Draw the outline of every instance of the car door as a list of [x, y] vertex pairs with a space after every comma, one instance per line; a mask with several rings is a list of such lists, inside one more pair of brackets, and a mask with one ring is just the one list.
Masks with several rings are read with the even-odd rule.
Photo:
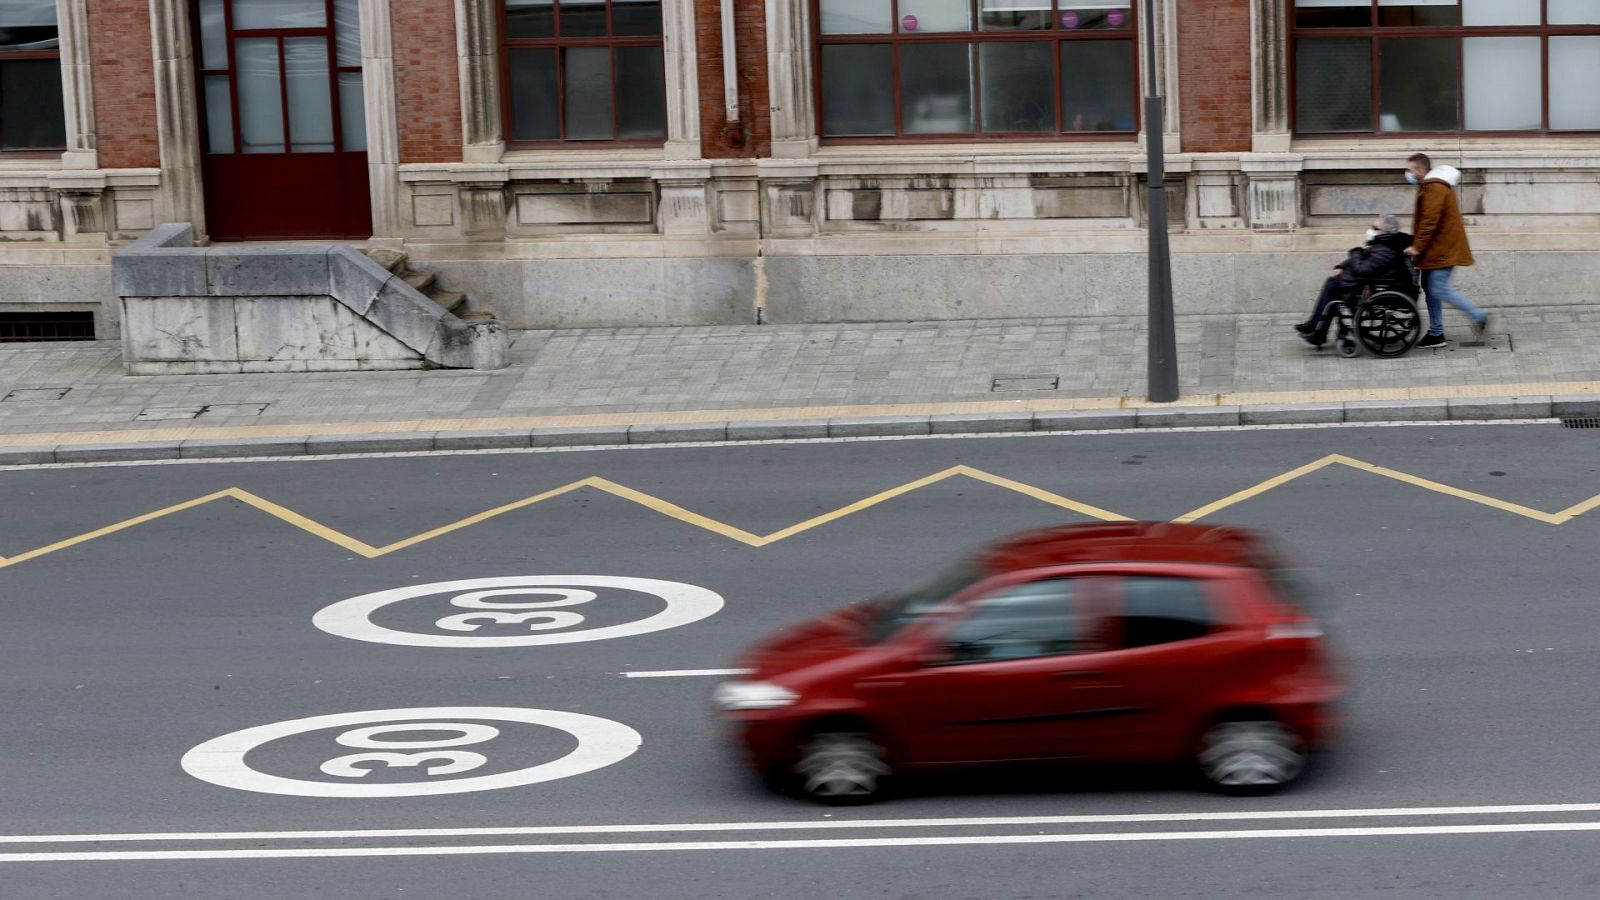
[[1097, 630], [1087, 614], [1096, 579], [1052, 577], [999, 586], [964, 607], [968, 611], [933, 637], [925, 665], [875, 682], [876, 704], [893, 729], [902, 752], [916, 764], [938, 764], [1052, 758], [1072, 755], [1071, 727], [1093, 701], [1079, 676], [1094, 676], [1082, 661], [1086, 643]]

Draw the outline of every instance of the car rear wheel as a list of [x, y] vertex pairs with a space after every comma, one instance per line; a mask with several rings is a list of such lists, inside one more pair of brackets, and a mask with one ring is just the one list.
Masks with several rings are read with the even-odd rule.
[[815, 735], [806, 743], [794, 768], [797, 788], [807, 797], [820, 802], [832, 804], [866, 803], [881, 797], [892, 770], [884, 758], [884, 749], [867, 734], [855, 732], [828, 732]]
[[1203, 734], [1196, 760], [1201, 775], [1215, 788], [1229, 793], [1250, 794], [1269, 793], [1287, 786], [1301, 775], [1306, 765], [1306, 756], [1302, 741], [1294, 732], [1280, 723], [1269, 719], [1221, 721], [1215, 724]]

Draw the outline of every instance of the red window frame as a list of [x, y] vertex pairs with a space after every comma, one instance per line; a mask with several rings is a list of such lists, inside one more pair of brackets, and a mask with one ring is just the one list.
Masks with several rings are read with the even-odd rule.
[[[993, 31], [977, 30], [981, 20], [981, 0], [969, 0], [973, 30], [909, 33], [902, 30], [901, 0], [891, 0], [891, 32], [867, 34], [824, 34], [821, 29], [821, 0], [810, 0], [813, 92], [815, 103], [815, 128], [822, 144], [835, 145], [900, 143], [1035, 142], [1136, 141], [1143, 127], [1142, 47], [1140, 41], [1139, 0], [1128, 0], [1128, 23], [1126, 28], [1073, 30], [1060, 27], [1062, 11], [1076, 8], [1070, 0], [1051, 0], [1049, 29]], [[1052, 46], [1056, 131], [999, 133], [982, 131], [982, 70], [978, 62], [979, 44], [1004, 42], [1049, 42]], [[972, 58], [972, 114], [975, 131], [932, 134], [907, 134], [904, 129], [901, 91], [900, 46], [921, 43], [970, 43]], [[1133, 129], [1128, 131], [1079, 132], [1063, 130], [1064, 120], [1062, 88], [1062, 43], [1077, 40], [1126, 40], [1131, 49]], [[891, 44], [895, 135], [829, 136], [825, 130], [825, 99], [823, 95], [823, 46], [848, 44], [862, 45]]]
[[[1288, 109], [1291, 133], [1298, 138], [1329, 140], [1376, 137], [1388, 139], [1528, 136], [1595, 136], [1600, 130], [1551, 130], [1549, 117], [1550, 67], [1549, 38], [1565, 36], [1600, 36], [1600, 25], [1549, 25], [1549, 0], [1540, 0], [1540, 24], [1508, 26], [1410, 26], [1380, 25], [1378, 0], [1370, 0], [1369, 22], [1366, 26], [1338, 27], [1298, 26], [1295, 0], [1281, 0], [1287, 5], [1288, 39]], [[1455, 40], [1459, 129], [1451, 131], [1380, 131], [1381, 100], [1380, 43], [1385, 38], [1446, 38]], [[1471, 130], [1466, 128], [1464, 39], [1473, 37], [1539, 37], [1541, 50], [1541, 128], [1533, 130]], [[1369, 39], [1371, 126], [1368, 131], [1301, 132], [1298, 127], [1298, 43], [1303, 38], [1365, 38]], [[1348, 7], [1360, 7], [1358, 0], [1351, 0]]]
[[[545, 38], [513, 38], [509, 36], [506, 0], [497, 0], [497, 10], [500, 39], [500, 69], [503, 131], [508, 149], [521, 149], [595, 147], [662, 147], [670, 137], [670, 132], [657, 139], [570, 139], [565, 137], [566, 128], [565, 63], [563, 49], [578, 47], [604, 48], [611, 51], [612, 133], [619, 133], [619, 100], [615, 49], [621, 47], [653, 47], [664, 50], [664, 33], [655, 35], [615, 35], [612, 0], [605, 0], [606, 36], [562, 36], [560, 28], [560, 0], [552, 0], [553, 36]], [[519, 49], [552, 49], [556, 63], [556, 87], [557, 123], [564, 137], [554, 140], [516, 140], [513, 135], [514, 120], [513, 85], [511, 74], [511, 51]], [[664, 70], [662, 108], [666, 110], [666, 74]], [[663, 17], [668, 0], [662, 0]]]
[[[57, 48], [50, 50], [8, 50], [0, 49], [0, 62], [31, 60], [55, 60], [58, 64], [58, 79], [60, 54], [59, 43], [60, 38], [59, 9], [59, 2], [57, 2]], [[63, 139], [59, 145], [5, 149], [0, 146], [0, 153], [7, 157], [45, 157], [55, 155], [66, 148], [65, 119], [65, 108], [61, 112], [63, 124]], [[0, 135], [4, 134], [4, 122], [0, 120]], [[65, 102], [64, 83], [62, 86], [63, 102]]]

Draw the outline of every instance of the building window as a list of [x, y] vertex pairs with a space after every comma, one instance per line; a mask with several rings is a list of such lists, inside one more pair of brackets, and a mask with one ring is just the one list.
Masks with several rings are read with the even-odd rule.
[[1133, 135], [1138, 129], [1134, 11], [1129, 0], [812, 0], [819, 75], [819, 126], [822, 137], [835, 140], [1084, 138]]
[[1595, 0], [1292, 0], [1295, 131], [1307, 135], [1394, 133], [1417, 134], [1528, 133], [1600, 131], [1600, 93], [1592, 88], [1600, 78], [1600, 3]]
[[65, 110], [62, 90], [59, 34], [55, 0], [0, 0], [0, 151], [60, 149], [66, 147]]
[[506, 0], [502, 6], [507, 130], [510, 144], [523, 146], [578, 142], [659, 145], [667, 138], [662, 0]]

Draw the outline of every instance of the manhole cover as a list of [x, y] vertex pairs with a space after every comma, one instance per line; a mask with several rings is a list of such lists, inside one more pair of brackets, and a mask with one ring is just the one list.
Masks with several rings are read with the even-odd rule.
[[271, 405], [267, 403], [219, 403], [204, 407], [200, 415], [207, 417], [219, 416], [236, 417], [254, 417], [259, 416]]
[[1564, 418], [1561, 420], [1564, 427], [1568, 428], [1583, 429], [1600, 429], [1600, 417], [1575, 417], [1571, 418]]
[[60, 401], [72, 389], [68, 387], [57, 388], [48, 387], [46, 388], [22, 388], [13, 390], [0, 399], [0, 402], [16, 401], [25, 402], [39, 402]]
[[1453, 344], [1445, 349], [1453, 349], [1457, 347], [1462, 349], [1481, 350], [1493, 352], [1510, 352], [1514, 350], [1512, 338], [1509, 334], [1492, 334], [1487, 336], [1481, 341], [1468, 340]]
[[1059, 375], [1003, 375], [995, 376], [992, 382], [991, 391], [997, 392], [1053, 391], [1059, 389], [1060, 379]]
[[154, 407], [141, 410], [135, 417], [135, 421], [160, 421], [193, 419], [199, 416], [203, 410], [203, 407]]

